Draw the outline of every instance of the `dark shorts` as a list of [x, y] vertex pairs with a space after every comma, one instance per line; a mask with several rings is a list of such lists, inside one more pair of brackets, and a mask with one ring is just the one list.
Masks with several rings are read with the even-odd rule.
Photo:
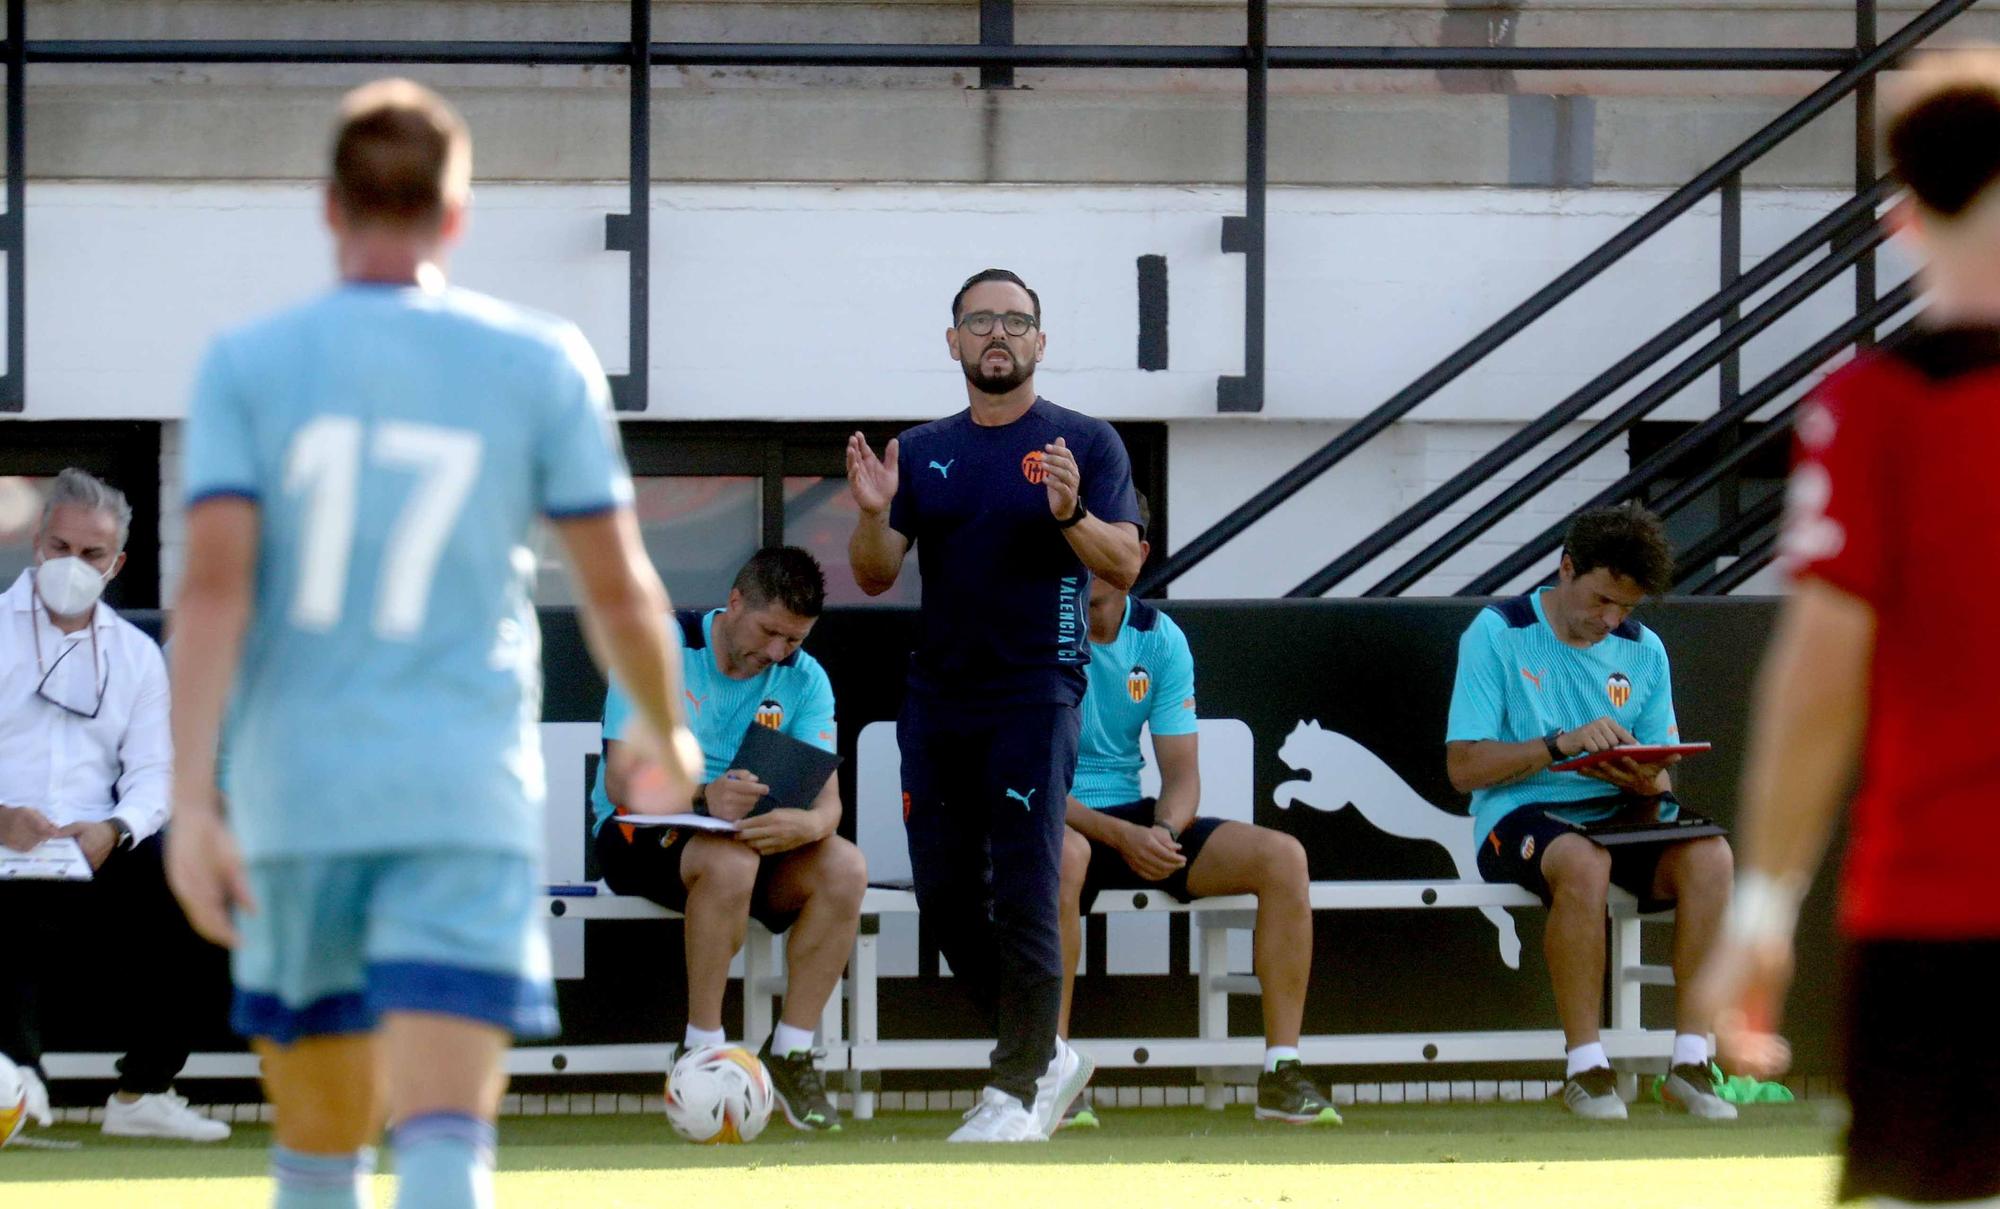
[[[1500, 819], [1479, 849], [1476, 862], [1483, 881], [1520, 885], [1538, 896], [1546, 906], [1552, 904], [1552, 892], [1541, 871], [1541, 859], [1552, 842], [1566, 834], [1580, 833], [1579, 827], [1548, 812], [1575, 806], [1583, 803], [1526, 804]], [[1653, 898], [1653, 884], [1659, 863], [1672, 843], [1625, 843], [1606, 848], [1612, 855], [1611, 884], [1630, 892], [1638, 901], [1642, 914], [1671, 909], [1673, 900]], [[1603, 804], [1625, 808], [1645, 804], [1634, 797], [1603, 798]], [[1670, 793], [1658, 801], [1678, 804]]]
[[[1082, 911], [1089, 912], [1099, 891], [1110, 889], [1160, 889], [1182, 904], [1194, 901], [1195, 897], [1188, 889], [1188, 876], [1208, 839], [1225, 820], [1199, 816], [1179, 835], [1179, 844], [1186, 863], [1159, 882], [1149, 881], [1133, 870], [1117, 850], [1092, 839], [1090, 862], [1082, 893]], [[1098, 813], [1150, 828], [1155, 822], [1156, 799], [1146, 798], [1135, 802], [1104, 808]]]
[[1972, 1202], [2000, 1195], [2000, 1099], [2000, 1050], [1991, 1039], [1992, 1008], [1987, 979], [2000, 961], [2000, 939], [1957, 941], [1872, 941], [1856, 943], [1847, 954], [1844, 1083], [1852, 1107], [1840, 1198], [1882, 1197], [1915, 1202]]
[[[671, 910], [685, 914], [688, 892], [679, 867], [688, 840], [698, 832], [669, 828], [632, 828], [632, 839], [627, 841], [623, 828], [612, 821], [600, 829], [593, 844], [603, 878], [615, 893], [643, 897]], [[762, 858], [752, 891], [750, 915], [772, 933], [784, 933], [798, 918], [799, 911], [777, 911], [770, 904], [769, 884], [781, 855]]]

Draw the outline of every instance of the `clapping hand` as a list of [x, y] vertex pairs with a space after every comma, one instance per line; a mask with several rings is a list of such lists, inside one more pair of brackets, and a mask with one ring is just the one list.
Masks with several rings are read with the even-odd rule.
[[1080, 485], [1080, 472], [1073, 453], [1068, 447], [1064, 438], [1058, 437], [1054, 443], [1045, 445], [1043, 452], [1044, 484], [1051, 513], [1058, 520], [1066, 520], [1074, 514], [1079, 503]]
[[856, 432], [849, 439], [846, 450], [846, 471], [850, 489], [859, 508], [864, 514], [879, 515], [887, 511], [896, 494], [899, 481], [899, 441], [892, 438], [885, 448], [884, 455], [878, 459], [862, 433]]

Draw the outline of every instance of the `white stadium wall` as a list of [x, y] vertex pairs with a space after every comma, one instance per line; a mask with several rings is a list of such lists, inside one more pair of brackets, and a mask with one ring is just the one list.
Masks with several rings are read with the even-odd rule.
[[[942, 341], [949, 295], [965, 274], [991, 263], [1016, 268], [1042, 292], [1050, 347], [1041, 389], [1051, 398], [1107, 418], [1168, 421], [1174, 538], [1184, 541], [1578, 259], [1658, 199], [1650, 190], [1283, 188], [1270, 196], [1269, 389], [1261, 416], [1218, 416], [1215, 379], [1242, 371], [1243, 261], [1220, 249], [1221, 219], [1240, 208], [1240, 190], [1202, 187], [693, 185], [654, 189], [651, 418], [726, 420], [924, 419], [963, 405]], [[332, 273], [314, 188], [304, 184], [35, 183], [29, 191], [27, 419], [177, 419], [200, 348], [215, 330], [323, 287]], [[1718, 221], [1712, 202], [1675, 224], [1180, 584], [1176, 595], [1276, 595], [1715, 289]], [[625, 254], [603, 251], [604, 215], [624, 209], [622, 185], [504, 184], [478, 188], [473, 226], [453, 269], [458, 282], [575, 318], [615, 374], [627, 361]], [[1456, 567], [1483, 564], [1625, 469], [1621, 439], [1425, 587], [1448, 590]], [[1841, 195], [1821, 190], [1755, 190], [1745, 194], [1744, 255], [1752, 262], [1836, 205]], [[1842, 277], [1745, 351], [1746, 386], [1851, 312], [1853, 287]], [[1138, 256], [1165, 256], [1169, 286], [1167, 369], [1138, 369]], [[1711, 374], [1655, 417], [1692, 420], [1715, 406]], [[171, 466], [163, 565], [174, 566]], [[1903, 275], [1891, 254], [1884, 281]]]

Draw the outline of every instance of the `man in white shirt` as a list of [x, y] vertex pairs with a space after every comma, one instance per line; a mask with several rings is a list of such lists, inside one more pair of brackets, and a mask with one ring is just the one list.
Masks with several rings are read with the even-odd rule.
[[89, 881], [0, 880], [0, 917], [9, 921], [4, 960], [0, 960], [0, 1050], [24, 1070], [32, 1119], [50, 1124], [47, 1089], [41, 1073], [40, 992], [53, 971], [86, 969], [114, 971], [132, 1005], [119, 1016], [127, 1031], [117, 1093], [106, 1103], [105, 1134], [212, 1141], [228, 1137], [229, 1127], [192, 1111], [170, 1086], [189, 1056], [190, 1016], [206, 999], [186, 986], [189, 968], [213, 964], [166, 887], [159, 834], [168, 819], [171, 766], [166, 665], [154, 641], [98, 600], [105, 585], [122, 567], [131, 510], [123, 494], [79, 469], [64, 469], [47, 498], [35, 544], [36, 563], [0, 597], [0, 848], [24, 853], [50, 840], [73, 840], [94, 870]]

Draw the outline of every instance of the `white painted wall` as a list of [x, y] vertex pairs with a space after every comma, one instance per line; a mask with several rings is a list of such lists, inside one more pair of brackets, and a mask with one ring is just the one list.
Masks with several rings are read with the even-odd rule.
[[[652, 417], [721, 419], [928, 418], [959, 406], [963, 397], [941, 341], [949, 296], [966, 273], [994, 262], [1019, 269], [1043, 294], [1050, 341], [1042, 388], [1051, 397], [1106, 417], [1169, 420], [1173, 533], [1184, 542], [1553, 277], [1658, 199], [1635, 191], [1288, 189], [1272, 193], [1268, 404], [1260, 417], [1217, 416], [1215, 378], [1241, 371], [1242, 259], [1219, 251], [1220, 222], [1241, 200], [1233, 190], [1186, 188], [712, 186], [655, 189]], [[331, 269], [310, 185], [39, 183], [29, 192], [28, 418], [177, 418], [197, 356], [215, 330], [324, 287]], [[1683, 219], [1176, 586], [1177, 596], [1264, 596], [1283, 592], [1714, 289], [1717, 224], [1712, 205]], [[482, 186], [470, 235], [453, 268], [459, 282], [575, 318], [616, 373], [626, 362], [624, 255], [602, 251], [603, 214], [622, 209], [623, 188], [603, 185]], [[1626, 469], [1622, 438], [1422, 586], [1446, 592]], [[1769, 190], [1746, 195], [1744, 248], [1752, 262], [1838, 203], [1834, 193]], [[1171, 369], [1138, 371], [1135, 257], [1150, 252], [1169, 258]], [[1852, 310], [1846, 276], [1745, 351], [1746, 386]], [[1655, 416], [1694, 419], [1715, 406], [1712, 374]], [[1516, 465], [1398, 551], [1410, 553], [1524, 468]], [[168, 581], [180, 555], [171, 468], [162, 537]], [[1886, 284], [1903, 273], [1892, 254], [1882, 272]]]
[[[994, 262], [1019, 269], [1044, 295], [1049, 346], [1045, 393], [1111, 418], [1214, 419], [1215, 377], [1241, 372], [1242, 261], [1219, 250], [1220, 219], [1240, 206], [1236, 191], [1194, 188], [712, 186], [655, 190], [652, 415], [691, 418], [929, 417], [957, 405], [956, 371], [942, 351], [948, 297], [967, 273]], [[1656, 195], [1633, 191], [1289, 189], [1272, 194], [1268, 403], [1262, 420], [1343, 420], [1363, 414], [1644, 210]], [[193, 365], [214, 330], [323, 287], [331, 272], [313, 188], [302, 185], [37, 184], [29, 193], [28, 418], [178, 416]], [[1714, 288], [1717, 222], [1712, 207], [1685, 218], [1421, 409], [1425, 420], [1516, 420], [1533, 416]], [[494, 185], [480, 188], [471, 234], [455, 264], [458, 281], [576, 318], [615, 372], [626, 362], [624, 257], [602, 250], [603, 214], [622, 209], [622, 188], [598, 185]], [[1171, 287], [1170, 370], [1136, 370], [1136, 256], [1167, 255]], [[1817, 191], [1759, 191], [1746, 198], [1745, 247], [1753, 258], [1811, 222], [1838, 199]], [[1789, 325], [1751, 346], [1745, 375], [1774, 363], [1845, 313], [1852, 292], [1836, 283]], [[1713, 385], [1691, 392], [1680, 412], [1696, 415], [1713, 396]]]

